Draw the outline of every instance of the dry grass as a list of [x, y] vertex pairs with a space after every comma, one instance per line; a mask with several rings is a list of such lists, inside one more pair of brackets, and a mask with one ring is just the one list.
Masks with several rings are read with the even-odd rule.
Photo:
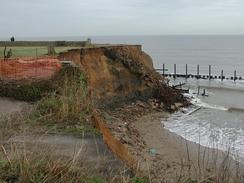
[[64, 70], [61, 83], [57, 89], [52, 93], [37, 103], [36, 109], [35, 113], [36, 117], [44, 118], [47, 120], [55, 122], [59, 122], [61, 123], [68, 119], [72, 119], [83, 120], [85, 114], [89, 114], [91, 110], [89, 99], [87, 95], [87, 81], [85, 76], [83, 72], [78, 69], [72, 69], [68, 70]]
[[[232, 157], [233, 153], [231, 151], [231, 145], [227, 152], [223, 152], [218, 149], [217, 143], [211, 141], [212, 146], [211, 148], [205, 147], [198, 145], [197, 156], [197, 161], [192, 161], [189, 151], [189, 145], [187, 140], [185, 141], [186, 147], [186, 151], [188, 159], [185, 162], [182, 158], [182, 165], [180, 173], [177, 176], [179, 177], [177, 182], [182, 183], [244, 183], [244, 173], [242, 172], [243, 168], [238, 161], [235, 161]], [[238, 159], [236, 155], [236, 160]]]
[[107, 163], [105, 157], [103, 160], [101, 153], [101, 160], [92, 163], [88, 161], [86, 156], [84, 156], [84, 151], [83, 146], [80, 146], [74, 153], [72, 157], [58, 156], [54, 153], [49, 153], [55, 151], [54, 147], [50, 147], [37, 145], [34, 148], [30, 149], [27, 147], [27, 143], [20, 144], [14, 143], [10, 143], [5, 145], [6, 146], [1, 145], [0, 152], [0, 182], [23, 183], [66, 183], [113, 183], [149, 183], [147, 179], [142, 179], [132, 176], [129, 171], [126, 167], [115, 170], [113, 170], [114, 166]]

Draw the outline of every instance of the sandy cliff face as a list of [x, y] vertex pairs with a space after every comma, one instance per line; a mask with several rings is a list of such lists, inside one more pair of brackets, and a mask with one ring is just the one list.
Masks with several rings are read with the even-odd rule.
[[[89, 87], [91, 96], [95, 103], [99, 105], [103, 104], [107, 106], [109, 103], [113, 104], [122, 100], [127, 99], [138, 98], [143, 99], [155, 95], [155, 91], [160, 89], [160, 94], [163, 91], [168, 89], [164, 83], [162, 77], [154, 71], [152, 60], [149, 55], [148, 55], [142, 51], [141, 46], [124, 46], [109, 46], [71, 50], [60, 55], [60, 59], [73, 61], [84, 70], [88, 78]], [[172, 92], [171, 90], [167, 92]]]
[[116, 99], [127, 97], [141, 97], [149, 95], [151, 88], [143, 78], [142, 80], [142, 75], [139, 71], [143, 69], [148, 71], [153, 72], [153, 66], [152, 59], [147, 54], [142, 51], [140, 46], [113, 46], [109, 47], [89, 48], [84, 49], [74, 50], [61, 54], [60, 59], [72, 60], [78, 65], [86, 72], [88, 79], [89, 86], [92, 98], [96, 99], [96, 101], [103, 101], [110, 99], [109, 101]]

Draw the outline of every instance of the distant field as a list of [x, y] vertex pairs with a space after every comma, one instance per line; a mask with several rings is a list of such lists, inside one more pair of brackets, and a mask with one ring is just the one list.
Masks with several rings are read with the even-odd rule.
[[[46, 47], [24, 47], [20, 46], [22, 47], [7, 47], [7, 50], [12, 49], [12, 58], [19, 57], [35, 57], [36, 55], [39, 56], [43, 56], [47, 54], [48, 52], [48, 48]], [[55, 50], [57, 54], [61, 52], [66, 51], [70, 49], [79, 48], [77, 47], [55, 47]], [[0, 58], [3, 58], [4, 47], [0, 47]]]

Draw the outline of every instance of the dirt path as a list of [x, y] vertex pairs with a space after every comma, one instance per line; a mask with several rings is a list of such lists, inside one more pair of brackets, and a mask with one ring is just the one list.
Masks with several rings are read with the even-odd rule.
[[0, 116], [4, 115], [8, 115], [12, 113], [18, 112], [22, 112], [21, 111], [27, 104], [28, 103], [14, 100], [8, 98], [4, 98], [0, 97]]

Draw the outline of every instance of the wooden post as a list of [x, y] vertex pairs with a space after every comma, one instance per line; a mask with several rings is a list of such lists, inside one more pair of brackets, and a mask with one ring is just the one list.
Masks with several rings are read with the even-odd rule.
[[165, 76], [165, 64], [163, 64], [163, 76]]
[[200, 92], [200, 86], [198, 86], [198, 91], [197, 93], [199, 96]]
[[211, 78], [211, 65], [209, 65], [209, 81]]
[[186, 63], [186, 78], [188, 78], [188, 65]]
[[206, 96], [206, 91], [207, 90], [203, 89], [203, 93], [202, 96]]
[[197, 79], [199, 79], [199, 72], [200, 74], [199, 70], [200, 68], [198, 63], [197, 68]]
[[176, 77], [176, 64], [174, 64], [174, 77]]
[[7, 49], [6, 45], [5, 45], [3, 53], [4, 60], [5, 62], [6, 56], [6, 49]]
[[234, 81], [236, 81], [236, 75], [237, 77], [236, 71], [235, 69], [234, 74]]
[[223, 81], [223, 70], [221, 70], [221, 81]]

